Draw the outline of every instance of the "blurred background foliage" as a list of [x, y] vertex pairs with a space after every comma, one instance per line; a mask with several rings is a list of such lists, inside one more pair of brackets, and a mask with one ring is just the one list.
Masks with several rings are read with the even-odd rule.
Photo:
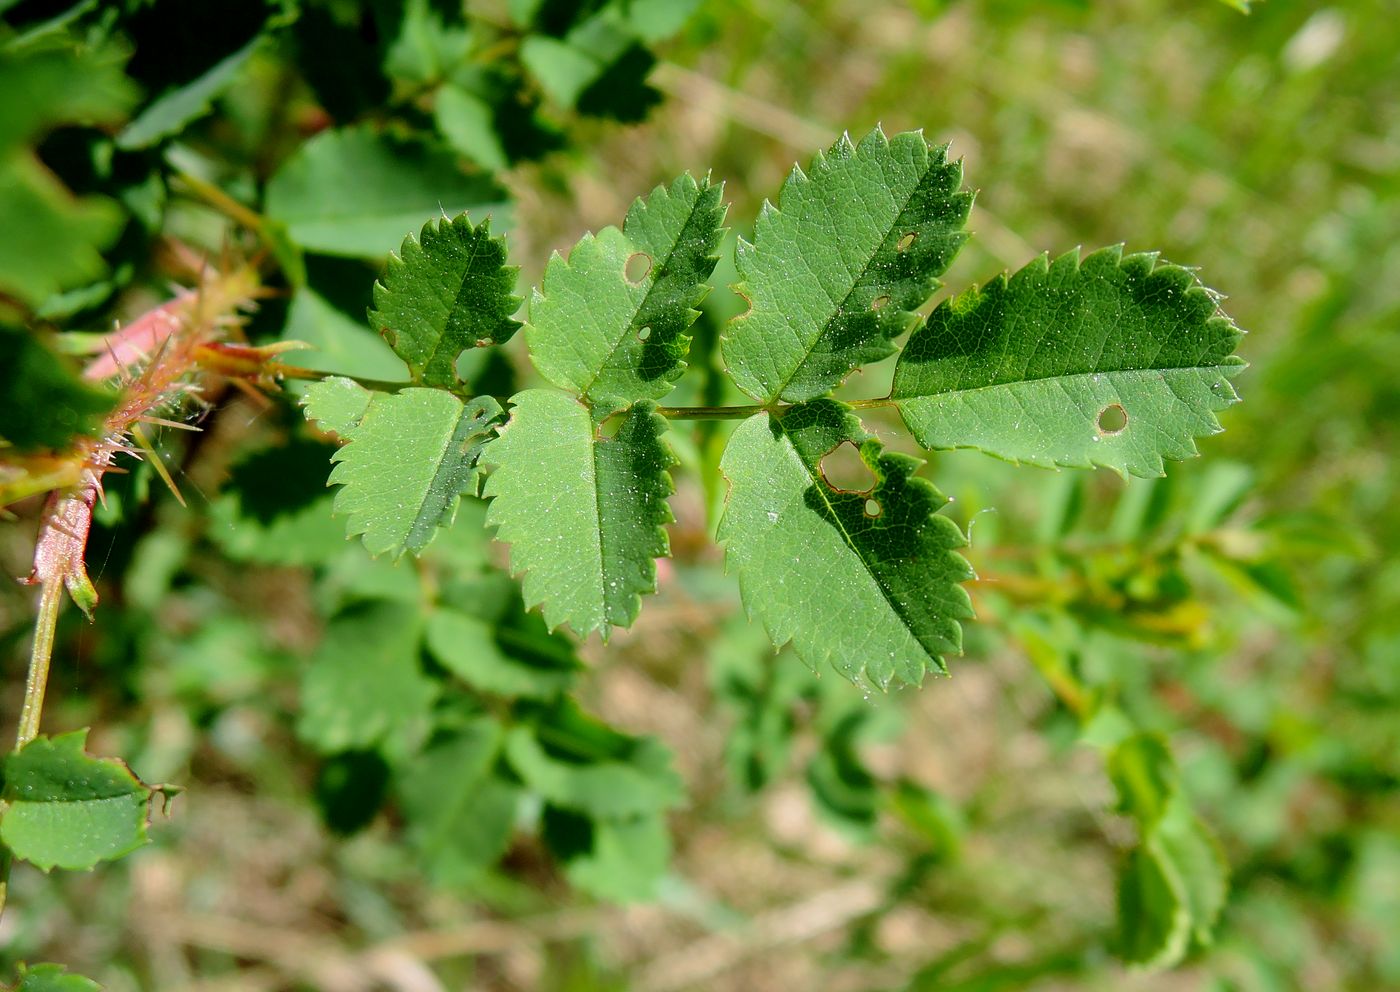
[[[123, 756], [144, 779], [187, 786], [144, 850], [92, 874], [59, 877], [17, 867], [0, 938], [5, 965], [51, 957], [117, 990], [758, 989], [1341, 989], [1400, 985], [1400, 514], [1394, 509], [1400, 396], [1400, 12], [1391, 1], [1253, 3], [1250, 15], [1204, 0], [755, 0], [455, 3], [442, 1], [73, 4], [0, 1], [7, 49], [0, 68], [0, 316], [49, 349], [53, 330], [104, 331], [168, 297], [171, 238], [218, 258], [265, 251], [276, 295], [249, 319], [251, 339], [309, 341], [299, 363], [369, 376], [402, 376], [362, 316], [384, 252], [438, 210], [492, 211], [528, 281], [584, 231], [619, 222], [632, 198], [688, 168], [723, 178], [738, 234], [790, 167], [847, 130], [920, 128], [962, 157], [978, 196], [971, 239], [945, 280], [954, 290], [1076, 243], [1160, 250], [1226, 292], [1251, 365], [1222, 434], [1160, 481], [1019, 469], [965, 451], [932, 455], [928, 470], [971, 535], [978, 616], [951, 679], [877, 698], [772, 650], [743, 615], [709, 536], [719, 498], [711, 467], [728, 429], [711, 423], [678, 440], [675, 554], [633, 632], [580, 646], [524, 612], [470, 501], [420, 563], [371, 561], [328, 514], [327, 452], [286, 399], [262, 402], [212, 382], [191, 411], [203, 433], [165, 432], [158, 445], [189, 506], [180, 507], [144, 464], [110, 481], [88, 556], [102, 602], [92, 626], [70, 609], [61, 622], [46, 730], [93, 726], [92, 751]], [[1229, 861], [1231, 885], [1212, 941], [1192, 933], [1169, 971], [1125, 967], [1152, 934], [1116, 931], [1116, 879], [1143, 850], [1124, 763], [1158, 758]], [[33, 596], [16, 586], [0, 593], [5, 713], [18, 712]], [[732, 400], [705, 370], [721, 323], [742, 304], [718, 289], [701, 318], [683, 403]], [[27, 575], [38, 504], [28, 500], [0, 532], [0, 559], [9, 575]], [[483, 391], [507, 396], [528, 368], [520, 343], [466, 371]], [[892, 361], [856, 376], [851, 395], [883, 394]], [[894, 420], [874, 425], [889, 444], [913, 449]]]

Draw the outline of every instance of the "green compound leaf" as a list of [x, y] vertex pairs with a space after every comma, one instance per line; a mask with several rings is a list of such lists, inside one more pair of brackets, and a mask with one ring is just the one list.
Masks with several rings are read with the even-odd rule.
[[439, 214], [454, 216], [470, 209], [478, 217], [494, 212], [501, 216], [507, 193], [488, 177], [463, 174], [454, 155], [446, 146], [424, 139], [403, 139], [361, 127], [321, 132], [296, 151], [267, 184], [266, 215], [284, 224], [292, 240], [304, 249], [333, 255], [356, 257], [383, 257], [421, 226], [424, 217]]
[[345, 610], [332, 619], [302, 681], [298, 736], [324, 754], [379, 747], [390, 754], [404, 754], [429, 725], [430, 708], [437, 694], [437, 683], [423, 672], [419, 659], [422, 619], [414, 605], [376, 599]]
[[[738, 426], [719, 464], [731, 487], [718, 535], [726, 547], [727, 563], [737, 571], [746, 608], [761, 620], [777, 647], [791, 640], [802, 659], [814, 669], [828, 661], [851, 679], [865, 678], [883, 688], [895, 678], [918, 685], [926, 671], [945, 672], [941, 654], [961, 651], [960, 618], [972, 616], [970, 598], [959, 584], [973, 577], [969, 566], [956, 550], [966, 542], [954, 522], [936, 514], [947, 500], [929, 483], [913, 476], [922, 462], [884, 449], [845, 406], [831, 399], [789, 408], [780, 418], [764, 411]], [[847, 441], [856, 446], [863, 464], [874, 474], [874, 486], [863, 492], [840, 491], [825, 480], [821, 460]]]
[[512, 294], [518, 269], [507, 265], [505, 238], [490, 236], [489, 219], [475, 226], [465, 214], [451, 220], [429, 221], [416, 239], [412, 234], [403, 241], [398, 255], [391, 255], [383, 279], [374, 285], [374, 307], [368, 315], [372, 324], [407, 365], [415, 382], [454, 390], [462, 386], [456, 363], [465, 350], [507, 342], [520, 326], [512, 317], [522, 301]]
[[4, 799], [8, 805], [0, 822], [0, 838], [15, 857], [29, 862], [47, 872], [55, 867], [71, 870], [90, 870], [100, 861], [116, 859], [145, 844], [149, 802], [154, 790], [137, 779], [120, 760], [93, 758], [85, 753], [86, 729], [50, 738], [40, 736], [6, 758], [4, 765]]
[[655, 738], [626, 736], [583, 714], [567, 697], [542, 715], [536, 726], [518, 725], [507, 732], [504, 749], [508, 763], [528, 786], [553, 805], [597, 818], [623, 818], [655, 813], [679, 805], [684, 799], [683, 784], [671, 766], [671, 752]]
[[513, 831], [521, 790], [491, 774], [504, 737], [499, 723], [487, 716], [472, 720], [453, 736], [437, 741], [405, 764], [399, 779], [398, 789], [409, 841], [432, 880], [441, 886], [468, 884], [505, 854]]
[[368, 390], [348, 379], [334, 377], [311, 386], [305, 397], [307, 415], [341, 436], [347, 443], [332, 456], [336, 464], [328, 483], [342, 486], [335, 499], [334, 511], [348, 516], [347, 534], [360, 535], [371, 554], [421, 552], [433, 538], [439, 526], [450, 523], [461, 495], [475, 491], [478, 459], [503, 413], [491, 397], [479, 397], [466, 403], [444, 390], [412, 387], [391, 395]]
[[31, 966], [19, 965], [19, 983], [13, 992], [100, 992], [101, 986], [93, 980], [80, 975], [67, 973], [66, 967], [58, 964], [45, 963]]
[[700, 314], [695, 308], [708, 290], [705, 284], [717, 261], [715, 251], [723, 231], [722, 188], [686, 175], [633, 203], [622, 231], [609, 227], [576, 243], [567, 260], [556, 253], [548, 264], [541, 289], [532, 298], [526, 336], [535, 366], [549, 382], [585, 397], [601, 416], [641, 399], [656, 399], [666, 394], [683, 371], [691, 339], [686, 331]]
[[666, 500], [673, 491], [668, 469], [677, 461], [662, 437], [668, 426], [650, 401], [640, 401], [624, 414], [614, 437], [599, 439], [589, 410], [568, 394], [536, 389], [514, 395], [512, 417], [486, 451], [485, 459], [493, 469], [483, 492], [491, 500], [486, 523], [498, 528], [497, 539], [511, 545], [510, 560], [513, 574], [524, 573], [523, 592], [527, 609], [542, 604], [545, 621], [551, 629], [567, 622], [580, 636], [600, 628], [605, 639], [613, 626], [630, 626], [640, 607], [640, 596], [655, 590], [655, 558], [670, 554], [664, 525], [673, 519]]
[[919, 132], [902, 133], [889, 140], [878, 128], [854, 146], [847, 136], [814, 160], [809, 174], [795, 168], [783, 187], [778, 208], [766, 202], [756, 222], [753, 244], [740, 241], [735, 261], [742, 281], [733, 288], [749, 302], [750, 310], [731, 321], [722, 343], [723, 357], [739, 388], [763, 402], [803, 402], [828, 392], [860, 366], [894, 353], [893, 338], [909, 329], [915, 319], [912, 313], [939, 286], [938, 280], [967, 236], [961, 231], [971, 207], [972, 193], [960, 192], [962, 165], [946, 161], [946, 148], [931, 148]]
[[1044, 466], [1105, 467], [1139, 476], [1162, 475], [1164, 458], [1181, 459], [1196, 455], [1195, 438], [1222, 430], [1214, 414], [1239, 399], [1229, 381], [1245, 364], [1232, 354], [1243, 333], [1219, 309], [1216, 295], [1200, 284], [1191, 270], [1158, 262], [1154, 253], [1122, 254], [1121, 246], [1098, 250], [1081, 260], [1076, 250], [1051, 261], [1045, 255], [1015, 274], [940, 304], [924, 326], [915, 331], [899, 359], [892, 396], [915, 438], [926, 448], [973, 447], [1008, 460]]

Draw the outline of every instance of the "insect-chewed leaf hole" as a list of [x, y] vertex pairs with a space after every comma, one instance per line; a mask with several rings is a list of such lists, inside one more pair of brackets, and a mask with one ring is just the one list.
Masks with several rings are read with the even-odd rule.
[[891, 299], [889, 295], [881, 295], [873, 300], [871, 304], [871, 308], [873, 311], [877, 311], [881, 309], [889, 303]]
[[648, 340], [652, 332], [652, 328], [649, 326], [644, 326], [637, 331], [637, 338], [642, 341]]
[[624, 271], [626, 280], [633, 285], [639, 284], [646, 278], [652, 268], [652, 258], [644, 252], [635, 252], [627, 260]]
[[1101, 435], [1113, 435], [1121, 433], [1126, 427], [1128, 422], [1127, 412], [1121, 404], [1113, 403], [1103, 408], [1099, 413], [1097, 419], [1097, 429]]
[[867, 498], [864, 505], [864, 512], [867, 517], [872, 518], [880, 517], [883, 509], [879, 501], [873, 498]]
[[908, 232], [901, 237], [896, 244], [896, 250], [901, 253], [908, 250], [913, 244], [917, 237], [917, 232]]
[[874, 473], [864, 462], [856, 445], [850, 441], [845, 441], [822, 457], [820, 464], [820, 471], [827, 484], [836, 491], [852, 493], [867, 493], [873, 490], [877, 480]]

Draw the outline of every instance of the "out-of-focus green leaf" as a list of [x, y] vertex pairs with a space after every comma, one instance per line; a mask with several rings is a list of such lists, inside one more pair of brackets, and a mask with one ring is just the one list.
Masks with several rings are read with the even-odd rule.
[[297, 728], [298, 736], [324, 754], [378, 747], [391, 755], [398, 755], [426, 734], [430, 707], [438, 692], [437, 684], [422, 671], [419, 656], [423, 618], [414, 605], [378, 600], [348, 608], [330, 621], [321, 644], [301, 678], [301, 713]]
[[576, 661], [566, 664], [551, 656], [529, 651], [529, 641], [516, 631], [453, 610], [439, 609], [430, 614], [426, 630], [427, 646], [434, 658], [450, 671], [480, 691], [510, 697], [549, 699], [571, 687], [580, 666]]
[[146, 824], [152, 788], [139, 781], [120, 760], [93, 758], [85, 753], [86, 729], [50, 738], [40, 736], [6, 758], [4, 765], [4, 798], [7, 805], [0, 822], [0, 838], [15, 856], [47, 871], [55, 867], [71, 870], [89, 870], [101, 861], [118, 858], [147, 843]]
[[113, 395], [82, 380], [66, 362], [43, 345], [36, 335], [0, 324], [0, 438], [22, 451], [38, 448], [61, 449], [76, 436], [96, 434], [101, 428], [104, 414], [113, 407]]
[[44, 963], [30, 966], [20, 965], [19, 983], [14, 992], [100, 992], [101, 986], [90, 979], [74, 973], [68, 973], [64, 965]]
[[508, 730], [505, 746], [506, 759], [525, 783], [551, 804], [597, 818], [624, 818], [648, 814], [677, 805], [683, 798], [682, 784], [671, 766], [671, 752], [658, 741], [649, 737], [628, 737], [582, 714], [571, 701], [562, 701], [541, 714], [534, 726], [520, 725]]
[[433, 881], [448, 886], [467, 884], [504, 854], [514, 827], [519, 789], [490, 774], [502, 742], [502, 728], [493, 718], [483, 716], [471, 721], [448, 738], [435, 742], [405, 764], [398, 787], [409, 840]]
[[87, 284], [104, 276], [108, 270], [101, 253], [115, 241], [126, 221], [118, 203], [99, 195], [75, 197], [26, 151], [18, 150], [0, 154], [0, 214], [6, 235], [0, 239], [0, 292], [35, 308], [60, 291]]
[[191, 82], [171, 88], [145, 107], [115, 138], [117, 147], [126, 150], [145, 148], [181, 132], [188, 124], [210, 112], [216, 99], [232, 86], [241, 70], [262, 42], [261, 36], [257, 36], [244, 46], [221, 60]]
[[285, 224], [291, 239], [307, 250], [349, 257], [383, 257], [422, 227], [425, 218], [437, 215], [452, 216], [469, 211], [478, 221], [493, 215], [499, 227], [506, 227], [506, 192], [491, 179], [462, 173], [451, 150], [429, 139], [405, 139], [362, 126], [323, 132], [308, 141], [284, 163], [268, 184], [266, 209], [269, 216]]

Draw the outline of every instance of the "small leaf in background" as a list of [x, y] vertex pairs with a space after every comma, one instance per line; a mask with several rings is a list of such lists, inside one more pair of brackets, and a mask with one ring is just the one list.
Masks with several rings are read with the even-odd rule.
[[209, 537], [235, 560], [284, 565], [312, 565], [330, 558], [343, 549], [346, 538], [344, 526], [329, 513], [333, 497], [327, 490], [328, 463], [337, 449], [324, 443], [294, 438], [281, 445], [248, 454], [235, 463], [220, 495], [213, 501], [209, 513]]
[[1016, 273], [941, 303], [910, 339], [899, 359], [892, 395], [914, 437], [926, 448], [975, 448], [1011, 461], [1046, 466], [1079, 467], [1104, 466], [1133, 476], [1163, 475], [1163, 460], [1196, 456], [1194, 439], [1222, 430], [1214, 414], [1239, 400], [1228, 379], [1245, 366], [1233, 353], [1243, 333], [1219, 310], [1218, 297], [1185, 268], [1159, 262], [1155, 253], [1124, 254], [1118, 246], [1080, 257], [1077, 249], [1051, 261], [1045, 255]]
[[757, 219], [752, 244], [741, 239], [735, 256], [741, 282], [733, 288], [749, 302], [749, 309], [729, 323], [722, 343], [725, 362], [739, 387], [763, 403], [807, 401], [830, 391], [861, 365], [884, 358], [896, 351], [892, 340], [915, 322], [913, 311], [927, 300], [967, 235], [962, 230], [972, 203], [972, 193], [959, 191], [963, 168], [946, 160], [946, 148], [930, 147], [919, 132], [906, 132], [889, 139], [877, 128], [854, 146], [846, 135], [825, 154], [818, 154], [807, 173], [796, 167], [785, 181], [778, 206], [766, 202]]
[[517, 269], [506, 264], [505, 238], [491, 237], [489, 219], [474, 226], [465, 214], [451, 220], [429, 221], [418, 236], [405, 237], [398, 255], [390, 255], [384, 274], [374, 288], [374, 307], [368, 315], [372, 324], [407, 365], [414, 382], [454, 390], [463, 385], [456, 369], [463, 351], [505, 343], [521, 325], [512, 318], [522, 300], [512, 295]]
[[101, 252], [113, 245], [126, 223], [125, 214], [115, 201], [98, 195], [75, 197], [45, 167], [23, 150], [0, 155], [0, 217], [5, 218], [5, 236], [0, 239], [0, 291], [33, 308], [38, 306], [60, 291], [91, 283], [109, 273]]
[[672, 767], [671, 752], [655, 738], [626, 736], [582, 713], [571, 700], [565, 699], [539, 714], [534, 725], [519, 724], [507, 732], [504, 751], [508, 762], [524, 783], [551, 804], [596, 818], [628, 818], [675, 807], [684, 799], [683, 785]]
[[725, 210], [721, 186], [712, 186], [707, 179], [697, 183], [689, 174], [633, 203], [622, 231], [612, 227], [578, 241], [566, 259], [556, 253], [547, 266], [542, 287], [532, 298], [526, 335], [533, 364], [549, 382], [587, 398], [600, 417], [639, 399], [664, 397], [684, 370], [690, 338], [686, 332], [700, 314], [695, 308], [708, 290], [705, 281], [714, 269]]
[[142, 149], [181, 132], [188, 124], [211, 111], [214, 101], [233, 85], [239, 73], [261, 43], [261, 36], [257, 36], [244, 46], [221, 60], [195, 79], [166, 91], [145, 107], [115, 138], [116, 147], [125, 150]]
[[101, 987], [94, 981], [78, 974], [68, 973], [64, 965], [44, 963], [30, 966], [21, 965], [19, 971], [19, 982], [13, 992], [101, 992]]
[[476, 94], [450, 83], [439, 88], [434, 99], [433, 113], [437, 129], [454, 149], [491, 172], [503, 170], [510, 166], [509, 158], [496, 128], [494, 110], [488, 103]]
[[479, 221], [492, 215], [500, 227], [506, 227], [506, 192], [487, 176], [463, 174], [451, 150], [431, 139], [400, 138], [362, 126], [325, 131], [310, 139], [284, 163], [268, 184], [266, 206], [268, 216], [285, 224], [291, 239], [305, 249], [331, 255], [372, 258], [386, 256], [409, 235], [421, 229], [424, 217], [469, 212]]
[[43, 344], [37, 334], [0, 324], [0, 438], [22, 451], [38, 448], [61, 449], [77, 436], [92, 435], [100, 431], [104, 416], [113, 406], [115, 397], [81, 379], [77, 371]]
[[298, 736], [324, 754], [378, 747], [389, 755], [401, 755], [423, 736], [429, 725], [430, 706], [438, 693], [437, 683], [423, 672], [419, 655], [423, 619], [415, 605], [377, 600], [349, 607], [329, 622], [322, 642], [302, 676], [301, 713], [297, 728]]
[[426, 644], [433, 658], [473, 688], [496, 695], [532, 699], [550, 699], [567, 690], [575, 680], [582, 664], [571, 658], [565, 663], [550, 655], [530, 650], [530, 642], [521, 632], [449, 609], [437, 609], [429, 617], [426, 632]]
[[613, 438], [597, 438], [590, 411], [569, 395], [539, 388], [514, 395], [510, 420], [486, 450], [484, 460], [494, 468], [483, 491], [491, 500], [486, 523], [497, 528], [497, 539], [509, 545], [512, 574], [522, 574], [526, 607], [541, 605], [550, 629], [567, 622], [580, 636], [601, 628], [605, 639], [612, 626], [630, 626], [640, 608], [640, 596], [656, 589], [655, 559], [670, 554], [664, 525], [672, 520], [667, 500], [673, 491], [668, 469], [677, 462], [663, 438], [668, 426], [650, 401], [640, 401], [625, 413]]
[[318, 770], [315, 786], [315, 797], [325, 823], [335, 833], [346, 836], [356, 833], [369, 825], [380, 810], [387, 791], [390, 769], [383, 756], [375, 750], [354, 750], [331, 755]]
[[500, 417], [500, 407], [491, 397], [479, 397], [466, 403], [440, 389], [412, 388], [391, 394], [370, 391], [347, 379], [334, 377], [313, 385], [305, 394], [307, 416], [340, 435], [347, 442], [335, 453], [329, 483], [341, 486], [334, 503], [335, 513], [347, 516], [347, 534], [363, 536], [365, 546], [373, 556], [390, 551], [396, 559], [406, 551], [418, 554], [430, 543], [439, 527], [450, 522], [461, 495], [475, 493], [478, 459]]
[[1147, 734], [1138, 734], [1119, 743], [1109, 752], [1107, 763], [1109, 775], [1118, 793], [1120, 811], [1131, 816], [1146, 828], [1150, 828], [1162, 817], [1177, 789], [1177, 773], [1170, 751], [1158, 736]]
[[540, 34], [527, 35], [520, 47], [520, 61], [535, 78], [546, 95], [560, 107], [595, 116], [609, 117], [622, 121], [640, 121], [660, 99], [660, 93], [645, 82], [655, 63], [655, 56], [640, 44], [630, 25], [610, 6], [601, 11], [577, 24], [562, 39]]
[[406, 762], [397, 786], [409, 841], [430, 877], [441, 886], [467, 885], [504, 855], [513, 832], [520, 795], [519, 788], [491, 774], [502, 744], [502, 728], [494, 718], [483, 716], [475, 718], [450, 736], [433, 742], [422, 752]]
[[668, 868], [671, 850], [670, 837], [665, 818], [658, 814], [621, 818], [589, 818], [567, 810], [545, 806], [541, 833], [547, 845], [559, 860], [570, 883], [598, 898], [620, 903], [644, 901], [656, 898], [658, 883]]
[[138, 98], [138, 90], [122, 71], [127, 56], [118, 45], [80, 48], [74, 39], [56, 33], [43, 41], [21, 46], [7, 45], [0, 49], [0, 93], [5, 93], [5, 112], [0, 117], [0, 158], [59, 124], [114, 125], [120, 122]]
[[1188, 948], [1192, 929], [1191, 919], [1179, 881], [1153, 850], [1144, 846], [1130, 852], [1119, 876], [1118, 906], [1119, 930], [1117, 953], [1128, 963], [1150, 968], [1166, 967], [1179, 961]]
[[4, 759], [4, 798], [7, 806], [0, 821], [0, 838], [15, 856], [47, 871], [55, 867], [71, 870], [90, 870], [100, 861], [116, 859], [145, 844], [149, 803], [154, 790], [137, 779], [120, 760], [93, 758], [84, 752], [86, 729], [50, 738], [40, 736]]
[[[960, 619], [971, 616], [970, 599], [960, 584], [973, 576], [958, 550], [966, 542], [954, 522], [936, 513], [947, 501], [931, 484], [914, 476], [919, 460], [888, 452], [844, 405], [828, 399], [789, 409], [781, 418], [763, 412], [742, 423], [732, 436], [720, 464], [731, 489], [717, 535], [725, 546], [727, 564], [737, 572], [746, 609], [762, 621], [775, 645], [791, 642], [805, 662], [818, 671], [829, 663], [848, 677], [886, 688], [894, 678], [917, 686], [927, 671], [945, 672], [942, 655], [961, 649]], [[832, 486], [824, 474], [824, 459], [846, 443], [856, 447], [871, 480], [869, 488], [852, 492]]]

